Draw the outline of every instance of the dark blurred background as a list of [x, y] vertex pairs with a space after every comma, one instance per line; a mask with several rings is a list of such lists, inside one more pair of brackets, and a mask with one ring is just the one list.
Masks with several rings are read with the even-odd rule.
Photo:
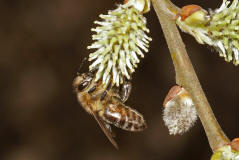
[[[162, 106], [163, 100], [169, 89], [175, 83], [173, 66], [165, 40], [163, 36], [159, 22], [153, 9], [146, 15], [153, 40], [151, 44], [150, 51], [141, 62], [137, 71], [133, 77], [133, 90], [127, 104], [142, 113], [147, 121], [148, 129], [141, 133], [130, 133], [113, 127], [117, 135], [116, 139], [121, 150], [115, 150], [98, 126], [94, 119], [86, 113], [78, 103], [72, 91], [72, 81], [83, 58], [91, 52], [85, 48], [92, 42], [90, 29], [95, 26], [92, 21], [99, 19], [98, 14], [107, 13], [107, 10], [116, 8], [115, 3], [120, 3], [120, 0], [43, 0], [39, 1], [27, 0], [0, 0], [0, 69], [1, 73], [0, 86], [0, 160], [146, 160], [170, 160], [187, 159], [202, 160], [209, 159], [211, 152], [209, 145], [200, 121], [187, 133], [182, 136], [170, 136], [162, 120]], [[198, 44], [191, 36], [181, 33], [191, 59], [203, 88], [218, 120], [227, 135], [231, 138], [239, 136], [238, 120], [239, 70], [233, 64], [227, 63], [208, 47]], [[221, 1], [213, 0], [208, 1], [196, 0], [189, 1], [173, 1], [179, 6], [195, 3], [205, 8], [215, 8], [220, 6]]]

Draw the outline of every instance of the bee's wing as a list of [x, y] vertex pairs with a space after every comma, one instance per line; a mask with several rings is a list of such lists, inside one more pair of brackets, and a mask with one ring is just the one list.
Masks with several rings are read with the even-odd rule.
[[107, 130], [109, 130], [113, 138], [117, 137], [116, 136], [116, 135], [112, 130], [110, 124], [104, 122], [105, 126], [106, 126]]
[[99, 117], [98, 116], [96, 112], [93, 112], [93, 115], [99, 125], [109, 140], [113, 145], [116, 149], [119, 149], [117, 144], [113, 138], [113, 136], [110, 130], [106, 125], [104, 121]]

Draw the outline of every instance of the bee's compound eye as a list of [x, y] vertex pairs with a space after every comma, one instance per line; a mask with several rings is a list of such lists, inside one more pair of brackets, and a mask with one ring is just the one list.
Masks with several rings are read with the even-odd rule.
[[78, 90], [81, 91], [83, 90], [88, 86], [89, 82], [87, 81], [85, 81], [81, 83], [78, 85]]
[[81, 91], [85, 89], [90, 83], [92, 79], [92, 77], [86, 77], [78, 86], [78, 90]]

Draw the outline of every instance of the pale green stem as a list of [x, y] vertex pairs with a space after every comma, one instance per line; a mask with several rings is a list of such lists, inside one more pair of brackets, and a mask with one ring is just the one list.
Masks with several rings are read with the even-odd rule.
[[174, 64], [176, 75], [176, 83], [181, 86], [182, 86], [188, 91], [192, 98], [195, 104], [197, 112], [203, 125], [205, 131], [211, 148], [214, 151], [219, 148], [225, 145], [231, 143], [227, 137], [224, 133], [217, 121], [202, 89], [199, 81], [189, 58], [183, 42], [175, 23], [175, 19], [176, 15], [180, 10], [168, 0], [152, 0], [153, 5], [158, 17], [162, 27], [171, 55]]

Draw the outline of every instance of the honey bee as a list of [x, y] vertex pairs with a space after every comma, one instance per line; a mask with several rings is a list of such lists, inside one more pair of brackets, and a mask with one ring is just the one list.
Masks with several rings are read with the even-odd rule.
[[118, 145], [113, 138], [113, 134], [110, 125], [112, 124], [117, 127], [129, 131], [136, 132], [144, 130], [146, 127], [146, 123], [142, 115], [135, 110], [125, 105], [124, 103], [128, 98], [131, 90], [131, 86], [130, 82], [125, 82], [120, 88], [111, 86], [110, 82], [106, 87], [102, 83], [102, 81], [95, 82], [94, 74], [90, 73], [85, 73], [81, 74], [78, 74], [73, 83], [73, 87], [77, 95], [77, 99], [82, 106], [89, 114], [93, 115], [96, 120], [103, 131], [113, 145], [118, 149]]

